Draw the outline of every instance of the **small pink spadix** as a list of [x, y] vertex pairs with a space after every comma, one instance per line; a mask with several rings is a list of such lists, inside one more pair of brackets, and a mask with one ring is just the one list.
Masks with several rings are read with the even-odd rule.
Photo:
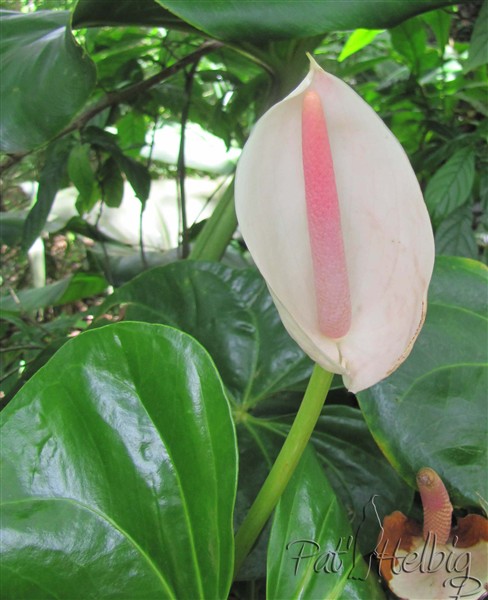
[[326, 120], [319, 95], [314, 91], [308, 91], [304, 94], [302, 110], [302, 151], [308, 224], [314, 274], [318, 320], [320, 331], [328, 337], [335, 339], [340, 338], [348, 333], [351, 323], [351, 306], [348, 276], [341, 225], [341, 219], [332, 158], [328, 135]]
[[449, 537], [451, 529], [451, 519], [453, 508], [447, 491], [442, 481], [437, 473], [432, 468], [424, 467], [417, 474], [417, 482], [421, 498], [424, 513], [423, 536], [426, 541], [430, 533], [437, 543], [441, 544], [445, 544]]

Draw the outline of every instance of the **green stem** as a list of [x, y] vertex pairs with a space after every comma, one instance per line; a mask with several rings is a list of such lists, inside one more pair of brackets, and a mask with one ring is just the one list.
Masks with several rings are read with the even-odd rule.
[[334, 375], [326, 371], [316, 364], [300, 407], [291, 428], [280, 452], [270, 472], [235, 537], [235, 563], [234, 574], [236, 575], [270, 516], [293, 474], [305, 449], [319, 417]]
[[197, 239], [189, 255], [189, 259], [217, 261], [221, 258], [234, 233], [237, 226], [237, 221], [234, 204], [234, 186], [232, 181], [225, 191], [213, 213], [204, 226]]

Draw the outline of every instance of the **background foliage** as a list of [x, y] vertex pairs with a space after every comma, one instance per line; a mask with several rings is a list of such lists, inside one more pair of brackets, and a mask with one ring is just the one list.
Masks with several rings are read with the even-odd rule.
[[[383, 598], [385, 593], [373, 574], [366, 582], [346, 577], [365, 568], [346, 558], [340, 575], [290, 577], [293, 567], [283, 551], [293, 536], [320, 540], [325, 549], [353, 532], [365, 557], [374, 549], [379, 521], [365, 511], [374, 492], [381, 516], [398, 509], [418, 517], [414, 473], [425, 464], [434, 467], [445, 481], [458, 512], [486, 510], [486, 269], [488, 229], [487, 80], [488, 2], [392, 1], [377, 9], [374, 2], [302, 2], [190, 1], [4, 0], [1, 4], [2, 106], [0, 116], [2, 163], [0, 229], [2, 259], [1, 386], [4, 474], [4, 581], [1, 593], [7, 598], [87, 597], [89, 579], [98, 597], [238, 598], [331, 597]], [[231, 180], [237, 156], [258, 116], [297, 85], [307, 71], [306, 52], [312, 52], [323, 68], [348, 82], [379, 114], [402, 143], [420, 180], [434, 230], [437, 258], [426, 324], [410, 358], [394, 375], [354, 398], [337, 377], [307, 452], [270, 523], [232, 586], [232, 513], [238, 526], [258, 491], [290, 427], [313, 365], [289, 338], [236, 229]]]

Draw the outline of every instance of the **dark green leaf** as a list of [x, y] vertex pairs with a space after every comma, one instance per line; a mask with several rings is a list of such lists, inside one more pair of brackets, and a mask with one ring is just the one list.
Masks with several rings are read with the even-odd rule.
[[208, 0], [204, 2], [197, 0], [157, 0], [160, 4], [188, 23], [215, 37], [224, 39], [254, 41], [267, 41], [274, 39], [303, 38], [328, 32], [360, 28], [377, 29], [392, 27], [413, 15], [455, 2], [439, 0], [423, 0], [412, 2], [401, 0], [350, 0], [346, 2], [337, 2], [337, 0], [276, 0], [272, 2], [247, 0]]
[[458, 150], [432, 177], [429, 181], [425, 193], [425, 200], [431, 216], [435, 223], [438, 223], [449, 215], [457, 208], [465, 204], [471, 192], [474, 181], [475, 173], [475, 155], [473, 149], [468, 147]]
[[126, 176], [136, 195], [140, 199], [143, 204], [146, 201], [149, 195], [151, 180], [148, 169], [143, 165], [137, 161], [123, 154], [119, 146], [117, 136], [116, 136], [97, 127], [92, 126], [87, 128], [84, 134], [86, 141], [105, 150], [110, 153]]
[[94, 146], [97, 146], [107, 151], [112, 154], [116, 154], [122, 152], [118, 145], [117, 136], [99, 127], [91, 125], [84, 129], [82, 135], [84, 141]]
[[100, 180], [101, 196], [106, 205], [113, 208], [118, 208], [122, 202], [124, 191], [124, 181], [116, 160], [111, 157], [103, 164], [100, 175]]
[[26, 313], [50, 306], [57, 306], [70, 303], [74, 301], [103, 293], [106, 289], [108, 284], [104, 277], [97, 274], [77, 273], [76, 274], [52, 284], [49, 284], [41, 288], [36, 288], [18, 291], [16, 294], [17, 300], [9, 296], [0, 298], [0, 310], [12, 313]]
[[304, 454], [275, 511], [268, 549], [267, 599], [272, 600], [281, 600], [285, 598], [365, 598], [369, 600], [382, 599], [384, 595], [378, 583], [377, 574], [368, 568], [355, 544], [354, 536], [343, 509], [320, 466], [316, 457], [309, 447]]
[[437, 229], [435, 236], [436, 253], [441, 254], [455, 256], [461, 256], [469, 258], [478, 258], [478, 249], [472, 225], [473, 223], [473, 215], [471, 206], [464, 206], [457, 209], [444, 220]]
[[113, 25], [127, 25], [158, 26], [188, 30], [193, 30], [190, 26], [170, 12], [166, 10], [153, 0], [120, 0], [108, 3], [97, 0], [78, 0], [73, 16], [73, 27], [77, 28], [84, 27], [97, 27]]
[[113, 156], [120, 168], [125, 174], [137, 198], [144, 204], [146, 201], [149, 195], [151, 183], [151, 178], [148, 170], [144, 165], [133, 159], [120, 153], [114, 153]]
[[[348, 515], [355, 532], [358, 545], [363, 553], [372, 551], [380, 531], [378, 520], [371, 513], [370, 499], [372, 495], [377, 495], [376, 504], [382, 515], [388, 514], [396, 510], [409, 511], [413, 500], [413, 492], [389, 464], [374, 441], [359, 410], [347, 406], [326, 405], [311, 438], [328, 478]], [[370, 508], [369, 514], [364, 515]]]
[[66, 167], [72, 142], [70, 138], [64, 138], [54, 142], [50, 145], [46, 154], [46, 160], [40, 175], [36, 202], [30, 212], [25, 222], [24, 226], [22, 246], [25, 250], [29, 249], [35, 240], [39, 236], [43, 229], [50, 212], [56, 194], [61, 187], [66, 171]]
[[466, 73], [488, 62], [488, 0], [484, 0], [484, 1], [477, 19], [470, 42], [469, 53], [464, 69]]
[[233, 558], [232, 514], [236, 483], [236, 447], [231, 415], [217, 371], [204, 349], [188, 336], [171, 328], [155, 325], [124, 323], [85, 333], [63, 346], [51, 361], [28, 382], [1, 414], [3, 475], [2, 496], [2, 593], [5, 600], [43, 598], [119, 598], [226, 599], [230, 586]]
[[[378, 520], [369, 514], [365, 519], [364, 515], [373, 494], [378, 496], [376, 503], [383, 516], [396, 510], [409, 511], [413, 500], [413, 490], [409, 488], [384, 458], [373, 439], [359, 410], [344, 406], [326, 404], [311, 439], [326, 474], [347, 513], [353, 529], [358, 532], [357, 543], [363, 553], [373, 550], [380, 530]], [[245, 469], [247, 476], [240, 479], [240, 501], [245, 497], [252, 500], [286, 437], [293, 419], [292, 415], [272, 418], [256, 418], [245, 420], [239, 430], [239, 446], [243, 453], [240, 459], [241, 469]], [[275, 414], [280, 408], [279, 401], [273, 400]]]
[[488, 277], [488, 269], [480, 263], [468, 259], [439, 257], [429, 292], [429, 302], [426, 321], [410, 356], [393, 375], [358, 396], [367, 424], [381, 449], [398, 472], [414, 487], [416, 472], [423, 466], [432, 467], [438, 472], [448, 488], [453, 503], [459, 506], [481, 505], [482, 499], [488, 497], [486, 473], [486, 441], [487, 431], [486, 392], [488, 388], [486, 292]]
[[33, 149], [49, 140], [66, 126], [87, 100], [94, 86], [96, 76], [93, 64], [77, 44], [71, 33], [69, 26], [70, 13], [66, 11], [41, 11], [25, 14], [6, 11], [0, 11], [2, 33], [0, 45], [2, 64], [2, 74], [0, 88], [2, 107], [0, 115], [1, 137], [1, 150], [10, 153], [24, 152]]
[[24, 226], [27, 216], [27, 211], [15, 211], [3, 212], [0, 212], [0, 244], [4, 245], [13, 246], [21, 242]]
[[181, 261], [162, 267], [157, 267], [144, 273], [116, 291], [99, 310], [104, 313], [112, 306], [126, 304], [126, 319], [169, 324], [188, 332], [202, 343], [213, 357], [222, 378], [234, 400], [248, 407], [254, 406], [263, 399], [281, 390], [290, 388], [307, 379], [311, 371], [311, 362], [286, 333], [263, 280], [254, 270], [235, 270], [216, 263]]
[[86, 144], [81, 144], [73, 147], [70, 153], [68, 161], [68, 174], [70, 179], [77, 189], [83, 198], [89, 200], [92, 194], [95, 184], [95, 178], [93, 170], [91, 166], [90, 157], [90, 146]]

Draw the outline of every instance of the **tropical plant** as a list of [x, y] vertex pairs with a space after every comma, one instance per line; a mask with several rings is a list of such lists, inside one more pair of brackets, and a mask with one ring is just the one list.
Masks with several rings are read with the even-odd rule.
[[[415, 477], [420, 468], [434, 469], [446, 486], [456, 517], [486, 513], [487, 354], [486, 269], [488, 179], [486, 170], [488, 1], [455, 3], [448, 0], [332, 1], [130, 0], [3, 0], [0, 14], [2, 197], [0, 224], [3, 263], [1, 296], [2, 446], [0, 595], [4, 598], [252, 599], [393, 598], [379, 572], [376, 545], [383, 517], [399, 509], [419, 522], [422, 511]], [[342, 356], [323, 366], [336, 342], [310, 352], [313, 336], [274, 287], [273, 270], [285, 271], [284, 287], [292, 288], [301, 269], [286, 271], [303, 241], [283, 230], [279, 207], [267, 222], [258, 209], [272, 185], [273, 156], [245, 158], [234, 180], [235, 164], [257, 120], [300, 85], [309, 68], [307, 53], [328, 73], [347, 83], [365, 102], [359, 105], [345, 91], [344, 106], [370, 105], [404, 147], [424, 195], [414, 199], [421, 212], [409, 225], [407, 205], [389, 215], [389, 198], [381, 198], [367, 223], [355, 214], [354, 255], [367, 257], [378, 221], [394, 240], [402, 228], [411, 232], [406, 265], [427, 259], [423, 283], [404, 279], [384, 338], [371, 327], [354, 361], [378, 355], [401, 327], [418, 337], [402, 365], [390, 359], [353, 395], [340, 378]], [[393, 140], [381, 161], [360, 165], [346, 177], [359, 177], [371, 207], [389, 169]], [[392, 293], [385, 274], [394, 272], [400, 252], [370, 269], [386, 269], [371, 297]], [[286, 260], [261, 237], [255, 253], [252, 229], [262, 225], [286, 247]], [[397, 183], [403, 204], [411, 201], [402, 186], [416, 184], [402, 157]], [[417, 330], [433, 258], [436, 253], [423, 329]], [[287, 155], [285, 134], [271, 147]], [[379, 122], [368, 111], [353, 123]], [[414, 329], [401, 307], [412, 304]], [[243, 228], [239, 230], [234, 204], [235, 189]], [[357, 288], [369, 273], [356, 271]]]

